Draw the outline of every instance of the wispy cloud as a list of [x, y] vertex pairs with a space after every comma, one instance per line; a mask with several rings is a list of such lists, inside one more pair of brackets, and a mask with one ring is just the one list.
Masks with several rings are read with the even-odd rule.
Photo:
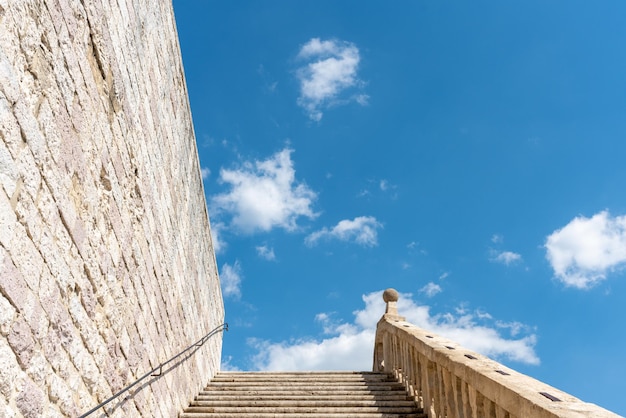
[[[372, 354], [376, 324], [386, 309], [381, 296], [382, 290], [362, 296], [366, 307], [356, 312], [352, 323], [331, 320], [331, 314], [319, 314], [316, 318], [323, 326], [324, 338], [311, 338], [280, 342], [273, 342], [255, 339], [248, 341], [258, 352], [253, 359], [255, 368], [261, 370], [371, 370]], [[509, 323], [495, 320], [489, 315], [483, 312], [469, 312], [465, 309], [450, 313], [431, 315], [428, 306], [419, 305], [411, 299], [411, 294], [402, 294], [398, 304], [399, 313], [406, 317], [408, 321], [418, 326], [458, 342], [465, 347], [488, 356], [529, 364], [539, 364], [539, 359], [535, 351], [536, 337], [528, 326], [515, 322]]]
[[297, 228], [297, 221], [299, 217], [313, 218], [317, 216], [312, 209], [313, 202], [316, 198], [316, 193], [304, 184], [296, 182], [295, 171], [291, 157], [292, 150], [287, 148], [262, 161], [246, 162], [238, 169], [220, 169], [220, 181], [230, 185], [230, 189], [227, 193], [219, 194], [211, 199], [212, 212], [219, 216], [225, 212], [232, 215], [231, 225], [241, 231], [249, 233], [260, 231], [268, 231], [275, 227], [279, 227], [291, 231]]
[[[395, 200], [398, 196], [397, 190], [398, 186], [390, 183], [387, 179], [382, 179], [378, 180], [367, 180], [368, 185], [364, 188], [358, 193], [357, 192], [357, 197], [362, 198], [370, 198], [375, 195], [379, 196], [383, 195], [388, 196]], [[376, 193], [380, 191], [381, 193]]]
[[270, 261], [272, 261], [276, 259], [274, 251], [274, 249], [265, 245], [261, 245], [263, 246], [256, 246], [257, 253], [260, 257]]
[[386, 179], [381, 179], [378, 183], [378, 185], [381, 191], [386, 192], [394, 192], [394, 198], [395, 196], [395, 192], [397, 192], [398, 186], [394, 184], [392, 184]]
[[315, 321], [322, 325], [324, 334], [330, 334], [334, 335], [336, 331], [335, 330], [341, 325], [341, 321], [334, 320], [334, 312], [332, 313], [320, 313], [315, 316]]
[[323, 115], [323, 110], [328, 107], [343, 102], [355, 101], [362, 105], [366, 105], [368, 101], [368, 96], [360, 92], [348, 98], [340, 97], [347, 89], [358, 87], [362, 85], [357, 76], [357, 71], [360, 60], [359, 50], [353, 43], [337, 40], [327, 40], [323, 41], [318, 38], [312, 38], [299, 50], [298, 59], [305, 63], [297, 70], [296, 74], [300, 84], [300, 95], [298, 99], [298, 104], [305, 109], [310, 119], [320, 121]]
[[212, 240], [213, 248], [216, 254], [220, 254], [224, 251], [226, 247], [226, 243], [222, 240], [222, 232], [225, 227], [223, 223], [216, 222], [218, 223], [212, 223], [210, 227]]
[[491, 250], [491, 256], [490, 261], [500, 263], [506, 265], [510, 265], [514, 263], [518, 262], [522, 260], [522, 256], [517, 253], [509, 251], [501, 251]]
[[330, 229], [324, 228], [311, 234], [305, 238], [305, 243], [309, 246], [313, 246], [317, 244], [320, 239], [337, 239], [343, 241], [351, 241], [363, 246], [371, 247], [378, 245], [377, 236], [377, 230], [383, 226], [374, 217], [368, 216], [357, 217], [352, 220], [342, 220], [335, 226]]
[[419, 292], [424, 294], [429, 298], [433, 297], [442, 291], [442, 287], [432, 282], [429, 282], [429, 283], [422, 287], [419, 291]]
[[359, 94], [354, 96], [354, 100], [359, 104], [363, 106], [365, 106], [369, 104], [369, 95], [365, 94]]
[[234, 299], [241, 299], [241, 277], [242, 273], [241, 268], [239, 261], [235, 261], [235, 262], [232, 266], [226, 263], [222, 265], [220, 276], [220, 280], [224, 297], [230, 297]]
[[211, 170], [207, 167], [202, 167], [201, 170], [201, 175], [203, 179], [207, 179], [210, 175], [211, 174]]
[[545, 245], [547, 252], [546, 256], [554, 271], [555, 277], [567, 286], [586, 289], [605, 279], [610, 272], [621, 269], [626, 266], [626, 215], [613, 217], [606, 211], [602, 211], [589, 218], [581, 216], [575, 218], [562, 228], [555, 231], [547, 237]]
[[221, 367], [220, 365], [220, 370], [225, 371], [231, 371], [236, 372], [241, 371], [241, 369], [231, 363], [233, 359], [232, 356], [227, 356], [222, 358]]

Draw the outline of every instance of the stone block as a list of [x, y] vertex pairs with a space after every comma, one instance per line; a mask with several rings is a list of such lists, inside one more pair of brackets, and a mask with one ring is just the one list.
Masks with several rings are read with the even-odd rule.
[[75, 402], [72, 389], [68, 387], [64, 379], [53, 373], [48, 376], [47, 386], [49, 389], [48, 395], [50, 399], [66, 417], [73, 416], [79, 416], [83, 411], [79, 410]]
[[29, 291], [26, 281], [19, 270], [14, 264], [8, 252], [0, 245], [0, 276], [3, 278], [0, 281], [0, 291], [11, 303], [15, 308], [19, 310], [23, 307], [23, 303], [27, 298]]
[[[0, 0], [0, 51], [0, 233], [0, 416], [76, 416], [109, 395], [113, 389], [132, 381], [223, 321], [223, 310], [215, 262], [198, 264], [210, 247], [210, 233], [197, 158], [171, 4], [152, 0], [74, 2], [70, 0], [49, 0], [18, 2]], [[202, 358], [181, 364], [179, 369], [142, 387], [137, 396], [110, 408], [113, 416], [172, 416], [219, 367], [221, 341], [219, 335]], [[205, 320], [192, 323], [199, 315]]]
[[18, 317], [13, 323], [7, 337], [7, 340], [17, 358], [19, 363], [23, 370], [27, 369], [30, 365], [30, 362], [35, 350], [35, 340], [33, 337], [31, 329], [22, 317]]
[[16, 315], [16, 310], [6, 298], [0, 293], [0, 335], [7, 336]]
[[5, 248], [10, 248], [17, 224], [17, 219], [13, 208], [10, 201], [10, 197], [6, 194], [4, 190], [0, 190], [0, 244]]
[[26, 379], [24, 386], [16, 398], [16, 404], [17, 408], [24, 418], [37, 418], [41, 417], [44, 409], [44, 403], [47, 398], [42, 389], [33, 383], [30, 379]]
[[[13, 157], [4, 143], [5, 142], [0, 142], [0, 184], [3, 188], [5, 193], [12, 193], [16, 186], [16, 183], [19, 177], [18, 165], [15, 162]], [[6, 107], [6, 101], [0, 99], [0, 112], [6, 112], [10, 111]]]
[[0, 394], [6, 399], [11, 399], [12, 394], [16, 391], [16, 381], [18, 377], [23, 374], [19, 365], [17, 359], [13, 350], [4, 337], [0, 337]]

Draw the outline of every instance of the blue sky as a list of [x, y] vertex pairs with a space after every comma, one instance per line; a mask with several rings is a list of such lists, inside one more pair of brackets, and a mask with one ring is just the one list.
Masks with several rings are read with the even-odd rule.
[[389, 286], [401, 292], [400, 312], [417, 325], [445, 335], [521, 371], [588, 401], [625, 415], [626, 333], [626, 198], [624, 193], [626, 142], [626, 4], [621, 1], [432, 2], [290, 1], [241, 2], [174, 2], [190, 100], [230, 331], [224, 336], [223, 367], [231, 369], [371, 369], [374, 327], [384, 310], [380, 293]]

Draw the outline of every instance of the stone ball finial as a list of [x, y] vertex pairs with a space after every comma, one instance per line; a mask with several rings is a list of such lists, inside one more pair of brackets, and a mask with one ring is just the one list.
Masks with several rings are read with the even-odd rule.
[[397, 302], [399, 298], [399, 294], [396, 290], [392, 288], [389, 288], [384, 291], [383, 295], [383, 299], [386, 303], [393, 302]]

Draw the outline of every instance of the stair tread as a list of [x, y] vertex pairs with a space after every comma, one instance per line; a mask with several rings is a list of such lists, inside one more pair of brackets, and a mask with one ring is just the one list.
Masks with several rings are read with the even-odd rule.
[[217, 399], [215, 400], [195, 400], [191, 402], [190, 406], [230, 406], [234, 405], [249, 406], [281, 406], [287, 404], [295, 407], [308, 406], [316, 406], [320, 405], [327, 406], [337, 406], [341, 407], [346, 406], [400, 406], [407, 407], [415, 405], [413, 401], [403, 400], [404, 401], [394, 400], [388, 400], [384, 401], [378, 400], [363, 400], [359, 399], [353, 400], [338, 399], [334, 400], [323, 399], [313, 400], [308, 399], [290, 400], [275, 399], [275, 400], [252, 399], [248, 400], [229, 400]]
[[301, 386], [256, 386], [234, 385], [229, 387], [217, 386], [213, 386], [209, 385], [202, 390], [202, 392], [224, 393], [231, 392], [256, 391], [263, 392], [281, 391], [288, 392], [303, 392], [308, 393], [316, 391], [319, 392], [339, 392], [366, 393], [378, 393], [383, 394], [388, 393], [401, 392], [405, 391], [404, 387], [399, 386], [393, 387], [388, 387], [365, 386], [361, 387], [347, 386], [334, 386], [330, 385], [322, 386], [307, 385]]
[[239, 417], [244, 416], [262, 418], [271, 417], [294, 418], [301, 417], [340, 418], [359, 416], [375, 418], [428, 418], [407, 393], [404, 386], [396, 381], [392, 376], [385, 373], [340, 371], [338, 372], [219, 372], [179, 416], [180, 418]]
[[377, 406], [373, 408], [369, 406], [327, 406], [323, 405], [315, 406], [299, 406], [295, 405], [277, 406], [240, 406], [192, 406], [184, 409], [185, 412], [193, 411], [204, 412], [223, 412], [227, 413], [234, 412], [253, 412], [266, 413], [305, 412], [309, 413], [320, 412], [339, 412], [350, 413], [374, 411], [379, 412], [404, 413], [414, 413], [420, 411], [415, 405], [409, 406]]
[[[299, 418], [309, 414], [301, 412], [278, 414], [272, 412], [268, 413], [261, 413], [257, 412], [247, 413], [202, 412], [184, 412], [179, 415], [179, 418], [210, 418], [214, 417], [227, 418], [253, 417], [258, 418], [276, 418], [277, 416], [281, 418]], [[397, 414], [381, 412], [370, 412], [368, 413], [360, 412], [358, 416], [369, 418], [428, 418], [428, 415], [421, 413], [417, 413], [407, 414], [403, 413]], [[352, 414], [337, 413], [333, 412], [328, 413], [320, 412], [315, 412], [310, 415], [321, 418], [344, 418], [348, 417], [353, 418], [356, 416]]]
[[380, 395], [366, 394], [354, 394], [350, 393], [344, 394], [329, 393], [317, 394], [304, 393], [298, 394], [277, 394], [273, 393], [265, 394], [258, 393], [238, 394], [224, 394], [217, 397], [215, 393], [205, 394], [201, 392], [194, 400], [213, 400], [217, 399], [230, 400], [293, 400], [344, 400], [348, 401], [355, 400], [372, 400], [387, 401], [396, 400], [400, 401], [410, 399], [406, 393]]

